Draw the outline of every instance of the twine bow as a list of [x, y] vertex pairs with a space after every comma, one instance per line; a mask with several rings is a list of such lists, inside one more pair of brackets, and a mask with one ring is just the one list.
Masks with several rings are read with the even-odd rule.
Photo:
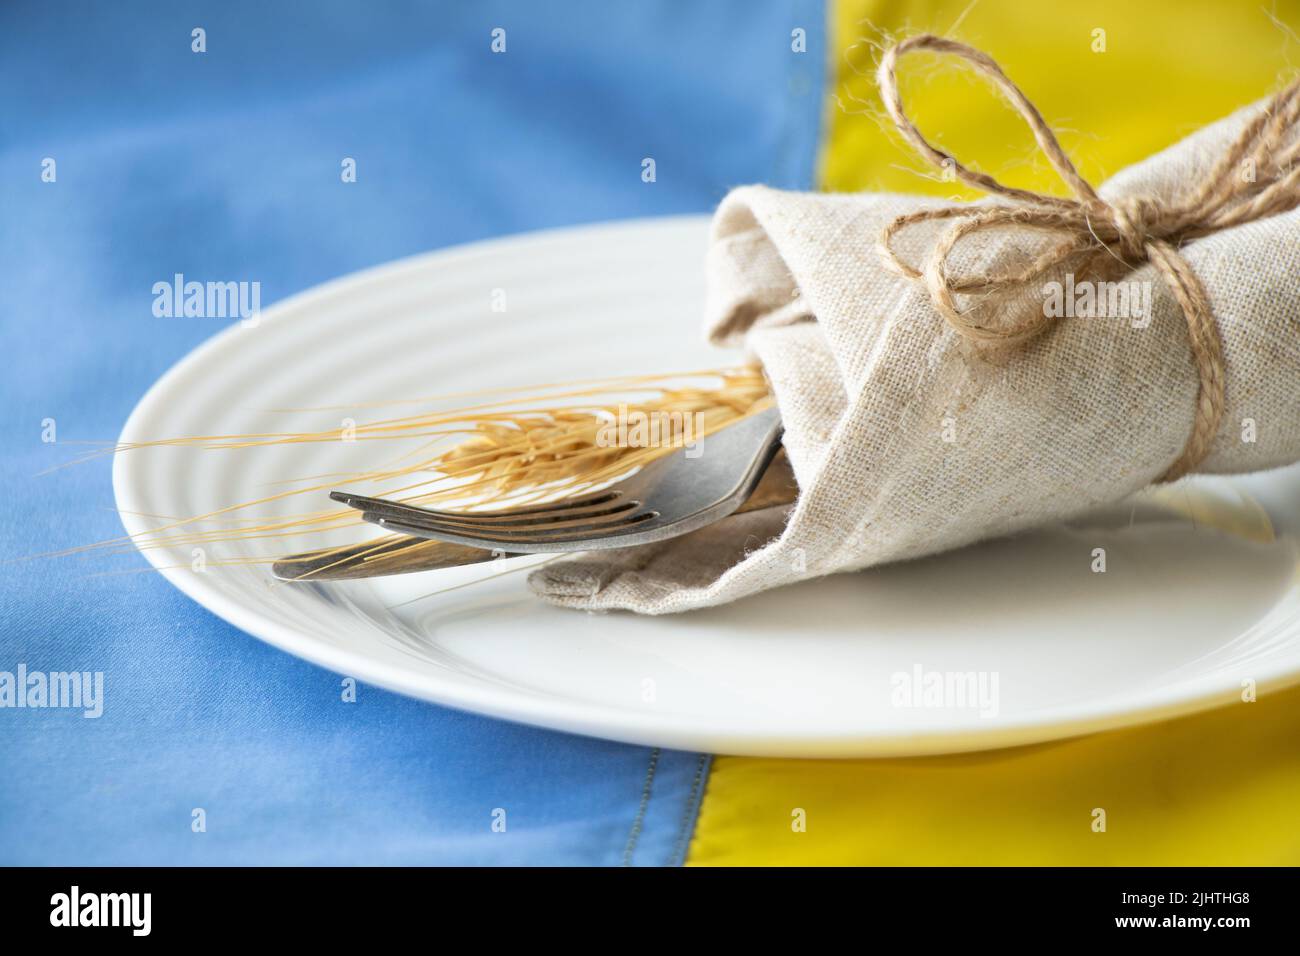
[[[890, 271], [925, 283], [934, 307], [959, 334], [979, 344], [1016, 346], [1036, 337], [1055, 320], [1042, 311], [1012, 315], [1013, 322], [996, 326], [982, 325], [972, 310], [962, 311], [954, 296], [975, 293], [991, 300], [1024, 288], [1073, 259], [1110, 255], [1131, 269], [1150, 261], [1167, 284], [1185, 316], [1199, 384], [1193, 427], [1184, 449], [1160, 480], [1171, 481], [1189, 472], [1208, 454], [1225, 409], [1225, 376], [1222, 344], [1206, 290], [1178, 249], [1185, 242], [1300, 206], [1300, 140], [1286, 145], [1300, 115], [1300, 80], [1290, 84], [1255, 115], [1202, 180], [1173, 202], [1135, 196], [1107, 202], [1078, 173], [1037, 109], [988, 54], [962, 43], [928, 34], [911, 37], [887, 50], [876, 77], [885, 107], [899, 131], [923, 158], [971, 187], [1012, 200], [1010, 204], [973, 207], [962, 205], [922, 210], [897, 217], [882, 230], [877, 249]], [[897, 87], [896, 64], [907, 53], [926, 49], [961, 57], [990, 79], [1026, 121], [1040, 149], [1074, 196], [1062, 198], [1006, 186], [987, 174], [974, 171], [930, 144], [905, 114]], [[1059, 240], [1023, 267], [972, 275], [952, 275], [947, 260], [961, 240], [989, 228], [1033, 228]], [[921, 269], [903, 261], [893, 247], [894, 236], [912, 224], [945, 219], [958, 220], [936, 240]]]

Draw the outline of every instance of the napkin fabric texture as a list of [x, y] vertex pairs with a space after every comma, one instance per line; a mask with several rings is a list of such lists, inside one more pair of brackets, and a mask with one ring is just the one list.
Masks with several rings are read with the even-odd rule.
[[[936, 202], [893, 194], [824, 195], [748, 186], [733, 191], [717, 210], [708, 262], [707, 332], [715, 344], [746, 346], [764, 364], [786, 424], [785, 443], [802, 493], [795, 506], [737, 516], [661, 545], [581, 556], [534, 572], [529, 583], [547, 601], [574, 608], [669, 613], [720, 604], [802, 579], [931, 554], [1071, 517], [1136, 492], [1159, 478], [1180, 453], [1191, 429], [1198, 384], [1184, 317], [1156, 270], [1148, 264], [1119, 279], [1150, 289], [1151, 315], [1063, 319], [1022, 349], [992, 355], [967, 343], [933, 310], [924, 287], [886, 271], [874, 248], [882, 229], [894, 217]], [[1226, 410], [1211, 452], [1197, 470], [1215, 473], [1247, 472], [1300, 460], [1300, 210], [1201, 238], [1181, 250], [1210, 295], [1222, 338], [1227, 372]], [[1104, 197], [1172, 198], [1204, 174], [1258, 105], [1220, 121], [1113, 178], [1101, 191]], [[1038, 237], [980, 234], [954, 256], [954, 271], [966, 274], [1027, 252]], [[898, 248], [910, 262], [919, 263], [945, 224], [921, 224], [902, 234]], [[1032, 288], [1014, 308], [1043, 308], [1044, 289]]]

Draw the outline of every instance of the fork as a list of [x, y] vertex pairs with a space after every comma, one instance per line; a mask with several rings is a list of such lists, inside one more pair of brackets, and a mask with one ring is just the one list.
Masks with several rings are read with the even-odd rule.
[[752, 493], [779, 448], [783, 429], [776, 406], [739, 420], [700, 440], [694, 448], [685, 448], [650, 463], [625, 480], [598, 491], [550, 503], [489, 511], [467, 512], [428, 509], [400, 502], [337, 491], [330, 498], [362, 511], [362, 518], [389, 531], [461, 545], [519, 554], [575, 551], [628, 547], [669, 539], [696, 530], [736, 511]]
[[[518, 556], [498, 549], [487, 549], [463, 546], [425, 538], [403, 535], [398, 537], [374, 539], [350, 546], [320, 548], [283, 557], [272, 563], [272, 574], [281, 580], [292, 582], [315, 582], [364, 579], [473, 565]], [[785, 451], [781, 449], [775, 456], [752, 493], [733, 515], [792, 504], [797, 497], [798, 486]]]

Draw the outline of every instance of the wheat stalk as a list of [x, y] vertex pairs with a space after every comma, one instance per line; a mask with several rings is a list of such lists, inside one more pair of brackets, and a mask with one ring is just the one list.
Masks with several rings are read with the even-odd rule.
[[[166, 521], [149, 531], [72, 551], [111, 547], [172, 548], [203, 546], [226, 541], [270, 540], [333, 531], [360, 523], [360, 514], [351, 508], [312, 510], [271, 520], [248, 514], [260, 506], [303, 494], [316, 501], [330, 488], [374, 485], [373, 494], [420, 505], [470, 507], [499, 506], [577, 494], [608, 483], [661, 456], [767, 406], [771, 400], [767, 382], [758, 366], [744, 366], [699, 372], [602, 380], [595, 384], [533, 386], [530, 394], [500, 393], [497, 399], [453, 409], [357, 423], [355, 441], [421, 440], [417, 449], [385, 468], [292, 480], [306, 485], [179, 520]], [[194, 436], [118, 445], [98, 452], [139, 453], [151, 448], [182, 446], [229, 452], [273, 445], [340, 441], [338, 429], [326, 431]], [[654, 444], [609, 443], [602, 434], [617, 419], [638, 417], [667, 424]], [[256, 564], [272, 560], [279, 555], [210, 561], [209, 564]], [[688, 420], [692, 435], [682, 434]]]

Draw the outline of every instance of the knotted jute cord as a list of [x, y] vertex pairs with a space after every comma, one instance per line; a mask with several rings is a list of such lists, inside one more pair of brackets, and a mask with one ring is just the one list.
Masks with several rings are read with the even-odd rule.
[[[1072, 260], [1103, 254], [1117, 258], [1130, 270], [1150, 261], [1171, 290], [1185, 318], [1199, 381], [1193, 429], [1182, 451], [1160, 480], [1172, 481], [1191, 471], [1209, 452], [1225, 409], [1224, 350], [1206, 290], [1178, 249], [1184, 242], [1296, 208], [1300, 200], [1300, 140], [1285, 145], [1300, 116], [1300, 81], [1293, 82], [1256, 114], [1199, 183], [1173, 202], [1133, 196], [1107, 203], [1079, 174], [1036, 107], [987, 54], [966, 44], [929, 34], [907, 38], [886, 51], [876, 74], [884, 105], [899, 131], [923, 158], [973, 188], [1011, 200], [1012, 204], [974, 207], [962, 205], [922, 210], [897, 217], [884, 228], [877, 245], [886, 266], [893, 272], [925, 283], [934, 307], [958, 333], [981, 345], [1017, 346], [1045, 331], [1054, 320], [1039, 309], [1006, 326], [980, 325], [973, 312], [960, 309], [954, 296], [973, 293], [992, 300], [1026, 287]], [[1075, 196], [1063, 198], [1006, 186], [989, 175], [971, 170], [929, 143], [905, 114], [898, 89], [895, 68], [900, 57], [920, 49], [959, 56], [989, 78], [1024, 118], [1042, 152]], [[971, 275], [950, 275], [947, 260], [961, 239], [991, 228], [1029, 228], [1059, 239], [1022, 268]], [[916, 223], [948, 219], [958, 220], [938, 238], [920, 270], [901, 259], [892, 246], [898, 232]]]

